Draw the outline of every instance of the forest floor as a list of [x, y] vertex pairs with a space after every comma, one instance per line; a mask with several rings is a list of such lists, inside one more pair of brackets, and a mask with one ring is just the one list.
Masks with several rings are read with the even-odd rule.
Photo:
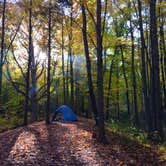
[[37, 122], [30, 125], [26, 127], [20, 127], [16, 129], [7, 131], [0, 134], [0, 166], [77, 166], [81, 166], [85, 165], [90, 166], [121, 166], [125, 165], [142, 166], [162, 166], [166, 165], [166, 161], [163, 160], [158, 152], [148, 147], [145, 147], [135, 142], [125, 142], [124, 139], [117, 134], [109, 132], [108, 139], [110, 144], [106, 145], [100, 144], [96, 140], [92, 138], [92, 131], [93, 121], [82, 118], [79, 118], [79, 121], [74, 123], [65, 123], [57, 122], [50, 125], [46, 126], [44, 122]]

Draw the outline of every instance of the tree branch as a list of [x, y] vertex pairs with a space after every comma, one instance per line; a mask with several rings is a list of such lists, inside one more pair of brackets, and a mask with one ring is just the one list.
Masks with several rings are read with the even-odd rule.
[[18, 61], [14, 53], [13, 47], [12, 50], [13, 57], [15, 61], [21, 72], [21, 73], [25, 80], [26, 80], [26, 77], [22, 67], [21, 66]]

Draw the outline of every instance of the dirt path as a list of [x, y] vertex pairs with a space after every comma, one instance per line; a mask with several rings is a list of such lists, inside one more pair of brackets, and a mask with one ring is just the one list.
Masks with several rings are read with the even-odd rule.
[[107, 166], [111, 165], [115, 166], [117, 165], [121, 166], [126, 165], [136, 165], [140, 166], [147, 165], [151, 165], [158, 166], [165, 165], [165, 163], [159, 159], [159, 155], [155, 152], [148, 148], [144, 148], [139, 145], [131, 145], [133, 144], [126, 145], [122, 143], [121, 138], [113, 134], [110, 137], [110, 145], [102, 145], [98, 143], [92, 138], [91, 127], [93, 122], [82, 118], [78, 122], [74, 123], [60, 123], [60, 122], [46, 126], [44, 122], [38, 122], [28, 126], [5, 132], [0, 134], [0, 166], [78, 166], [86, 165], [89, 166]]

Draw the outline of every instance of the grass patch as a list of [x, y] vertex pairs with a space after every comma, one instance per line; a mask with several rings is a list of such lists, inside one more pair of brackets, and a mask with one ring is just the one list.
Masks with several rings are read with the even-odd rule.
[[120, 136], [122, 140], [123, 143], [130, 147], [131, 146], [134, 144], [138, 144], [141, 145], [146, 148], [151, 148], [155, 150], [156, 151], [161, 154], [161, 158], [162, 160], [166, 160], [166, 140], [165, 142], [161, 144], [162, 143], [156, 144], [155, 142], [155, 144], [147, 139], [147, 133], [144, 131], [135, 127], [132, 125], [128, 123], [115, 122], [114, 120], [109, 121], [111, 122], [106, 123], [106, 128], [107, 132], [114, 133]]
[[111, 131], [114, 132], [118, 133], [122, 135], [126, 135], [125, 136], [138, 141], [138, 142], [146, 144], [147, 143], [148, 143], [147, 137], [147, 133], [142, 130], [137, 128], [132, 125], [124, 123], [118, 122], [116, 122], [113, 120], [110, 121], [112, 122], [106, 123], [106, 127], [109, 128], [111, 128]]
[[0, 132], [2, 132], [7, 131], [7, 130], [16, 128], [22, 125], [23, 123], [23, 122], [22, 118], [20, 118], [16, 116], [12, 117], [8, 119], [3, 117], [4, 118], [0, 117]]

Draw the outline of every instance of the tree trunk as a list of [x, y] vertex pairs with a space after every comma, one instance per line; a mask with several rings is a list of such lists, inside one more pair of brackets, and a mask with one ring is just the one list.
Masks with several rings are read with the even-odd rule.
[[5, 45], [5, 20], [6, 16], [5, 18], [6, 8], [6, 0], [4, 0], [3, 4], [2, 19], [2, 23], [1, 38], [1, 49], [0, 64], [0, 104], [2, 101], [1, 102], [2, 98], [2, 76], [3, 70], [4, 56], [4, 51], [5, 47], [4, 49]]
[[68, 52], [67, 65], [67, 69], [66, 74], [67, 72], [66, 81], [66, 94], [67, 100], [67, 104], [69, 104], [69, 54]]
[[30, 68], [31, 64], [32, 48], [32, 0], [30, 0], [29, 17], [29, 46], [28, 61], [27, 73], [26, 78], [26, 91], [25, 100], [25, 104], [24, 119], [24, 125], [27, 125], [28, 121], [28, 117], [29, 103], [29, 95], [30, 79]]
[[127, 104], [128, 116], [130, 120], [131, 115], [130, 108], [129, 94], [128, 88], [129, 89], [127, 77], [126, 75], [125, 64], [123, 52], [123, 50], [122, 46], [120, 46], [121, 54], [122, 62], [122, 66], [124, 78], [126, 87], [126, 96]]
[[119, 123], [120, 119], [120, 111], [119, 98], [119, 64], [117, 60], [117, 65], [116, 78], [116, 119]]
[[130, 31], [131, 35], [132, 47], [132, 51], [131, 49], [132, 53], [132, 82], [134, 99], [134, 104], [135, 118], [135, 124], [138, 128], [140, 124], [139, 123], [138, 107], [137, 104], [137, 97], [136, 82], [135, 67], [135, 59], [134, 61], [135, 57], [135, 53], [134, 48], [135, 50], [134, 41], [133, 29], [131, 19], [130, 22]]
[[80, 101], [81, 103], [80, 96], [80, 90], [79, 83], [75, 83], [75, 96], [77, 100], [75, 102], [75, 113], [77, 114], [81, 113], [79, 112], [80, 108]]
[[51, 8], [52, 4], [51, 5], [51, 0], [49, 2], [49, 12], [48, 16], [49, 14], [48, 27], [48, 61], [47, 76], [47, 101], [46, 112], [46, 116], [45, 114], [46, 118], [46, 124], [50, 124], [50, 89], [51, 83], [50, 78], [51, 62], [51, 29], [52, 31], [51, 24], [51, 14], [52, 16], [51, 12]]
[[[160, 46], [160, 60], [161, 74], [162, 82], [163, 94], [162, 92], [163, 96], [163, 99], [166, 99], [166, 77], [165, 79], [166, 73], [166, 67], [164, 65], [164, 58], [166, 58], [166, 48], [164, 34], [164, 19], [162, 15], [162, 8], [159, 8], [159, 19], [160, 23], [159, 30], [160, 38], [159, 42]], [[163, 100], [163, 111], [165, 111], [166, 113], [166, 100]], [[163, 0], [160, 0], [160, 4], [162, 1]]]
[[156, 12], [156, 0], [151, 0], [150, 3], [150, 31], [151, 47], [152, 65], [152, 71], [151, 75], [152, 79], [151, 88], [152, 92], [151, 94], [151, 98], [152, 112], [155, 113], [155, 117], [154, 117], [157, 121], [157, 129], [159, 132], [161, 138], [163, 139], [163, 124], [162, 126], [163, 118], [163, 113], [161, 101], [160, 83], [159, 59], [158, 44], [157, 29]]
[[85, 101], [84, 95], [84, 93], [81, 97], [81, 110], [82, 116], [84, 116], [85, 110], [85, 104], [84, 99]]
[[34, 47], [32, 43], [32, 47], [31, 62], [31, 72], [32, 86], [30, 95], [31, 97], [31, 105], [32, 103], [31, 108], [31, 112], [32, 110], [31, 115], [31, 122], [37, 121], [38, 115], [38, 108], [37, 93], [37, 78], [36, 73], [37, 69], [35, 63], [34, 51]]
[[63, 18], [62, 19], [62, 68], [63, 82], [63, 101], [65, 105], [66, 103], [66, 92], [65, 79], [65, 75], [64, 62], [64, 31]]
[[[107, 96], [106, 101], [106, 115], [105, 116], [107, 121], [109, 118], [110, 108], [109, 104], [110, 105], [109, 103], [110, 99], [111, 88], [112, 80], [112, 73], [114, 62], [114, 56], [111, 62], [109, 73], [108, 88]], [[114, 55], [115, 57], [116, 53], [116, 49], [118, 48], [115, 48]]]
[[73, 71], [73, 64], [74, 58], [72, 54], [72, 47], [73, 37], [72, 33], [73, 19], [72, 21], [73, 17], [73, 6], [71, 6], [70, 21], [70, 25], [69, 40], [69, 52], [70, 66], [70, 105], [73, 109], [74, 107], [74, 86]]
[[107, 49], [105, 47], [104, 51], [103, 55], [104, 53], [104, 60], [103, 73], [103, 78], [106, 71], [107, 65]]
[[69, 53], [70, 51], [70, 104], [73, 109], [74, 107], [74, 85], [73, 72], [73, 54], [72, 56], [71, 47]]
[[[145, 32], [145, 39], [144, 37], [145, 43], [145, 49], [146, 47], [145, 52], [145, 68], [146, 74], [145, 72], [146, 76], [147, 90], [147, 92], [149, 103], [149, 107], [150, 105], [150, 80], [151, 64], [150, 49], [150, 43], [149, 28], [149, 20], [147, 17], [145, 24], [146, 27]], [[147, 11], [145, 9], [145, 14], [148, 15]], [[143, 26], [142, 24], [142, 28], [143, 30]]]
[[97, 98], [98, 108], [97, 106], [98, 112], [98, 117], [99, 135], [99, 141], [105, 143], [106, 141], [105, 132], [104, 115], [104, 109], [103, 111], [104, 102], [103, 97], [104, 99], [103, 92], [103, 65], [102, 48], [102, 43], [101, 26], [101, 8], [102, 10], [101, 4], [101, 0], [97, 0], [97, 8], [96, 12], [97, 18], [96, 26], [96, 30], [97, 48]]
[[141, 38], [141, 52], [142, 68], [142, 84], [143, 90], [144, 102], [145, 108], [146, 118], [148, 129], [148, 133], [152, 132], [151, 131], [152, 125], [152, 119], [150, 110], [149, 101], [148, 93], [147, 80], [147, 76], [145, 57], [145, 52], [147, 52], [146, 47], [145, 41], [143, 28], [142, 15], [142, 4], [140, 0], [138, 0], [138, 5], [139, 21], [139, 27]]
[[109, 119], [110, 115], [110, 108], [109, 104], [110, 98], [110, 92], [111, 94], [110, 90], [111, 92], [112, 77], [112, 73], [113, 65], [114, 61], [112, 60], [111, 62], [109, 74], [108, 88], [108, 92], [106, 100], [106, 115], [105, 116], [107, 121]]
[[91, 103], [93, 112], [96, 122], [96, 124], [98, 124], [97, 121], [97, 107], [96, 100], [95, 96], [94, 91], [92, 80], [91, 67], [91, 63], [89, 53], [89, 49], [87, 35], [87, 25], [86, 14], [84, 4], [82, 4], [82, 17], [83, 23], [82, 32], [84, 44], [84, 52], [86, 59], [86, 67], [87, 71], [88, 85], [89, 92], [90, 98]]

